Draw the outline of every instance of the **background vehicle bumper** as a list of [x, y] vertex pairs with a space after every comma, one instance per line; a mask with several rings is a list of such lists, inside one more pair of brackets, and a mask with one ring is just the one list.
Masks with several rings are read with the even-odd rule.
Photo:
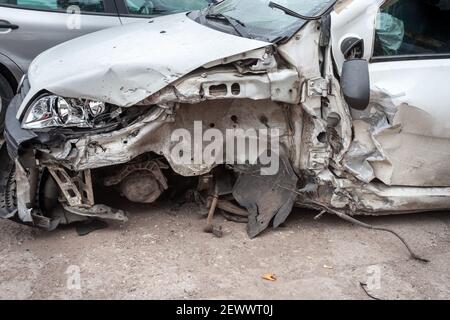
[[35, 139], [38, 136], [33, 131], [27, 130], [22, 129], [20, 121], [16, 117], [18, 111], [21, 104], [24, 99], [30, 88], [29, 85], [28, 80], [25, 80], [22, 85], [19, 92], [12, 100], [8, 107], [5, 119], [5, 129], [4, 136], [9, 154], [11, 158], [16, 159], [19, 155], [21, 146], [28, 141]]

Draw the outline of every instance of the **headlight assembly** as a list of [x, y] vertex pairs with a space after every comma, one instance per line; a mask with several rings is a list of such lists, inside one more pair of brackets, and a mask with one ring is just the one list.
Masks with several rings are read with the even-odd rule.
[[98, 118], [107, 111], [108, 107], [102, 102], [83, 99], [64, 98], [56, 95], [46, 95], [38, 98], [29, 106], [22, 123], [23, 129], [42, 129], [58, 127], [95, 128]]

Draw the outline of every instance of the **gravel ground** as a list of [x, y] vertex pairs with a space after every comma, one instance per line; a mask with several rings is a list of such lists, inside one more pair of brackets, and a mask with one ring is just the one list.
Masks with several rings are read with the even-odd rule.
[[[333, 216], [325, 216], [316, 222], [313, 211], [295, 210], [281, 228], [268, 231], [253, 240], [248, 239], [244, 225], [225, 221], [219, 214], [214, 221], [223, 226], [224, 235], [221, 239], [202, 232], [205, 222], [202, 211], [195, 203], [187, 203], [175, 210], [168, 202], [150, 206], [122, 204], [130, 213], [130, 221], [125, 224], [110, 223], [108, 228], [80, 237], [73, 226], [62, 227], [53, 232], [46, 232], [25, 227], [9, 221], [0, 220], [0, 299], [247, 299], [370, 299], [359, 285], [360, 281], [371, 283], [370, 294], [381, 299], [450, 299], [450, 216], [447, 212], [371, 218], [364, 218], [366, 222], [391, 228], [399, 232], [417, 252], [432, 261], [426, 264], [410, 260], [404, 246], [394, 237], [387, 233], [363, 229], [349, 224]], [[277, 281], [268, 281], [261, 278], [266, 273], [274, 273]]]

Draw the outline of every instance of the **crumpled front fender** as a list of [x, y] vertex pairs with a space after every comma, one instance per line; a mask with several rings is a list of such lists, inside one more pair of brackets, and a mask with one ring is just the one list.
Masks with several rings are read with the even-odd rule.
[[44, 90], [66, 97], [84, 98], [106, 102], [125, 107], [134, 105], [192, 71], [208, 64], [220, 64], [222, 60], [229, 61], [243, 53], [270, 46], [270, 43], [239, 37], [209, 28], [188, 18], [185, 13], [156, 18], [144, 23], [136, 23], [92, 33], [59, 45], [42, 53], [32, 63], [28, 72], [31, 88], [18, 113], [18, 118], [32, 97]]

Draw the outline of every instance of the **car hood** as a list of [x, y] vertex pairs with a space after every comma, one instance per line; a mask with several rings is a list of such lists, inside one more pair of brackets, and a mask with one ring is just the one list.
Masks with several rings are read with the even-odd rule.
[[[270, 43], [235, 36], [206, 27], [188, 18], [185, 13], [161, 17], [143, 22], [108, 29], [86, 35], [59, 45], [46, 51], [37, 57], [30, 66], [28, 76], [31, 88], [26, 100], [43, 90], [67, 97], [78, 97], [99, 100], [121, 106], [131, 106], [144, 99], [192, 71], [208, 63], [270, 45]], [[24, 110], [22, 105], [20, 112]]]

